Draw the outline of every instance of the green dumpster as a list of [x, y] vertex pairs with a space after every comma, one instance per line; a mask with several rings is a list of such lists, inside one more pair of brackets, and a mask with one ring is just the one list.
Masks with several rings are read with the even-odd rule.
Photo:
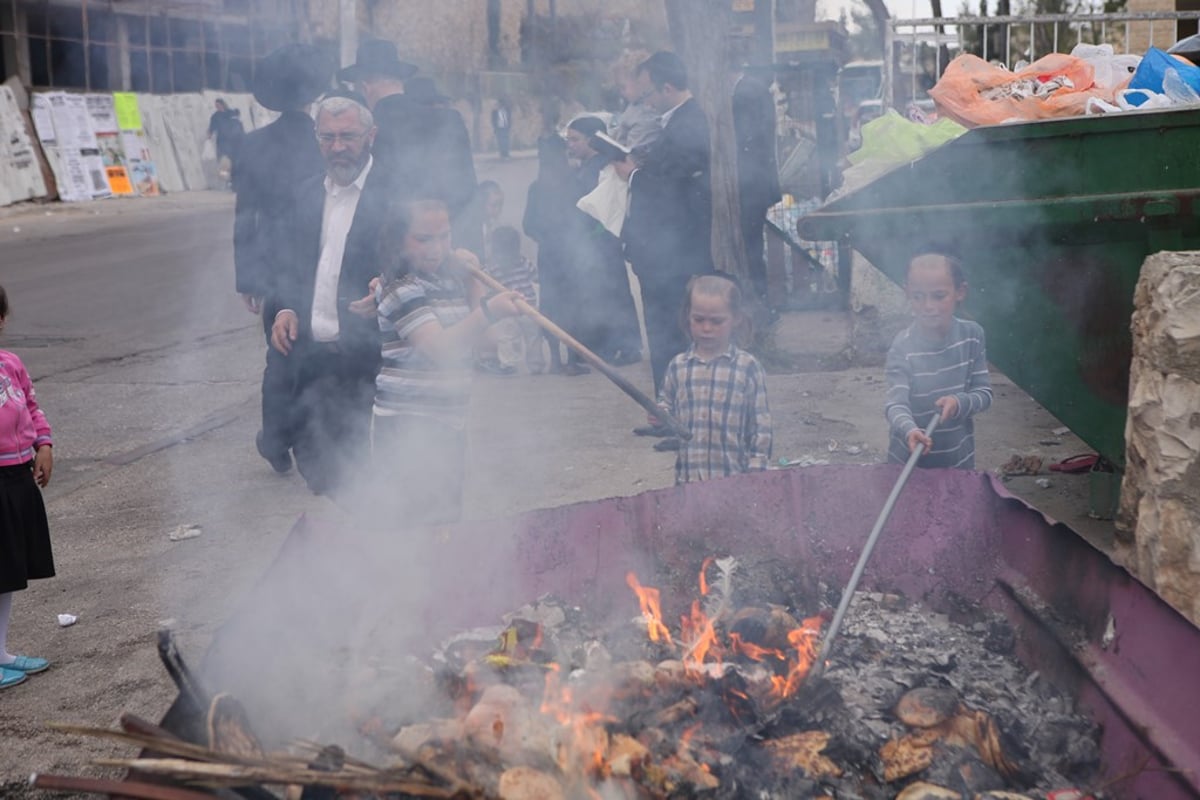
[[908, 261], [917, 253], [932, 250], [951, 251], [962, 259], [970, 289], [964, 312], [985, 326], [990, 361], [1107, 459], [1124, 465], [1124, 433], [1131, 353], [1130, 322], [1133, 292], [1144, 258], [1161, 250], [1200, 249], [1200, 109], [1079, 118], [980, 128], [820, 208], [797, 223], [801, 239], [846, 241], [897, 282], [903, 282]]

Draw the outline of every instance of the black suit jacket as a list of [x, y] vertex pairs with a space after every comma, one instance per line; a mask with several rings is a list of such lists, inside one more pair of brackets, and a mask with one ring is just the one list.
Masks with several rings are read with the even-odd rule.
[[460, 114], [454, 109], [429, 106], [415, 102], [402, 93], [379, 99], [373, 111], [378, 132], [372, 149], [379, 169], [389, 175], [394, 197], [436, 198], [445, 201], [451, 215], [455, 244], [482, 254], [482, 216], [474, 211], [471, 204], [477, 185], [469, 134]]
[[294, 199], [298, 185], [305, 180], [324, 173], [324, 164], [314, 133], [313, 120], [303, 112], [287, 111], [270, 124], [247, 135], [242, 146], [242, 157], [234, 166], [234, 186], [237, 192], [233, 240], [236, 292], [263, 298], [273, 295], [275, 281], [281, 268], [279, 259], [285, 248]]
[[767, 209], [781, 198], [776, 152], [776, 116], [774, 100], [767, 86], [755, 78], [743, 77], [736, 84], [732, 100], [734, 130], [737, 149], [737, 165], [740, 203], [743, 214], [764, 217]]
[[[388, 215], [389, 197], [387, 176], [373, 167], [366, 179], [346, 241], [339, 279], [337, 302], [339, 326], [339, 346], [342, 353], [365, 372], [375, 373], [380, 360], [380, 338], [377, 320], [373, 317], [365, 319], [349, 310], [350, 303], [368, 294], [370, 280], [382, 273], [380, 236]], [[298, 314], [300, 325], [300, 340], [311, 340], [311, 318], [316, 275], [319, 259], [325, 197], [324, 174], [302, 182], [297, 189], [291, 222], [288, 249], [290, 268], [285, 272], [286, 278], [277, 282], [277, 292], [273, 306], [277, 309], [290, 308]]]
[[675, 110], [661, 134], [648, 151], [642, 165], [631, 177], [629, 215], [622, 232], [626, 256], [643, 282], [665, 282], [674, 285], [680, 277], [712, 271], [711, 240], [712, 201], [711, 196], [709, 127], [704, 113], [693, 97]]

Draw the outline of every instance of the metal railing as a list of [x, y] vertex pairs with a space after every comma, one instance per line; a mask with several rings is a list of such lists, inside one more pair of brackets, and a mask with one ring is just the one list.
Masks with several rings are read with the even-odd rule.
[[1068, 14], [1020, 16], [891, 19], [885, 29], [885, 58], [882, 95], [891, 106], [902, 105], [896, 92], [902, 81], [907, 83], [907, 101], [918, 101], [927, 98], [921, 79], [935, 83], [948, 60], [964, 52], [974, 52], [989, 61], [999, 61], [1011, 69], [1020, 61], [1031, 62], [1052, 52], [1068, 52], [1076, 43], [1111, 44], [1116, 53], [1142, 53], [1151, 45], [1166, 47], [1176, 41], [1178, 24], [1187, 20], [1200, 26], [1200, 11], [1176, 11], [1172, 12], [1128, 12], [1075, 15]]

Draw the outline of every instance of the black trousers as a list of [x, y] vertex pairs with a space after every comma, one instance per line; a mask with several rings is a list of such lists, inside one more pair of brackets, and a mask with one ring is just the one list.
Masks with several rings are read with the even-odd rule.
[[261, 388], [262, 450], [270, 457], [284, 456], [293, 447], [295, 423], [293, 417], [296, 389], [296, 378], [292, 360], [282, 355], [271, 346], [268, 333], [266, 359]]
[[689, 275], [675, 276], [648, 276], [644, 279], [639, 272], [644, 315], [655, 394], [660, 390], [667, 367], [674, 356], [687, 350], [690, 340], [680, 325], [680, 316]]
[[287, 359], [297, 359], [291, 365], [295, 375], [295, 394], [291, 417], [294, 435], [292, 448], [297, 468], [312, 491], [319, 494], [337, 495], [346, 488], [356, 469], [361, 471], [369, 458], [370, 417], [374, 393], [374, 365], [366, 365], [341, 353], [329, 346], [300, 340]]
[[767, 271], [764, 252], [765, 248], [764, 234], [766, 210], [750, 209], [741, 211], [740, 220], [745, 247], [749, 277], [754, 289], [761, 299], [766, 300], [768, 288]]

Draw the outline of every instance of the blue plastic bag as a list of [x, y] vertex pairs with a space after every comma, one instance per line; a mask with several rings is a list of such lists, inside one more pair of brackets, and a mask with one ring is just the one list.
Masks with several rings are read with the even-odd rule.
[[1175, 69], [1185, 84], [1200, 93], [1200, 68], [1172, 56], [1157, 48], [1152, 47], [1141, 60], [1129, 84], [1129, 89], [1146, 89], [1157, 94], [1164, 93], [1163, 82], [1167, 69]]

